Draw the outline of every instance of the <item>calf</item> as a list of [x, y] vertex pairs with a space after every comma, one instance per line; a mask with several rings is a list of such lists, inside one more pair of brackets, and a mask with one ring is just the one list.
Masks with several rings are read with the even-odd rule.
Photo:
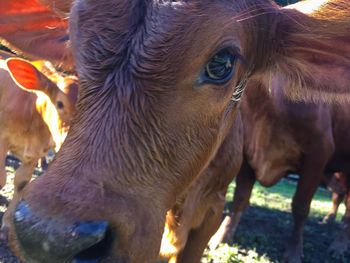
[[[79, 0], [75, 2], [69, 17], [70, 39], [80, 81], [80, 95], [75, 118], [65, 142], [45, 175], [35, 180], [22, 190], [23, 200], [15, 206], [9, 236], [12, 247], [29, 261], [44, 262], [57, 262], [90, 260], [105, 262], [155, 262], [158, 256], [167, 212], [175, 207], [185, 195], [191, 196], [191, 185], [210, 163], [232, 126], [240, 98], [248, 78], [257, 78], [266, 86], [278, 84], [282, 91], [289, 97], [295, 99], [334, 101], [349, 101], [350, 61], [346, 54], [350, 54], [350, 5], [348, 1], [334, 0], [320, 7], [317, 14], [308, 15], [296, 10], [282, 8], [267, 0], [203, 1], [196, 0], [176, 1], [107, 0], [101, 1]], [[203, 250], [187, 249], [187, 243], [178, 262], [191, 262], [192, 253], [200, 254]], [[201, 239], [202, 228], [191, 230], [203, 244], [207, 236]], [[220, 215], [215, 212], [217, 223]]]
[[16, 172], [14, 180], [15, 189], [14, 200], [16, 200], [18, 191], [24, 187], [30, 180], [34, 169], [37, 163], [39, 158], [45, 156], [50, 148], [59, 149], [67, 133], [70, 122], [75, 112], [75, 104], [77, 97], [78, 87], [76, 78], [68, 76], [64, 77], [55, 72], [51, 65], [46, 62], [34, 62], [35, 65], [43, 71], [39, 71], [33, 64], [25, 60], [13, 57], [9, 58], [11, 55], [4, 53], [0, 54], [4, 58], [0, 62], [2, 66], [0, 70], [0, 172], [0, 189], [6, 184], [6, 178], [5, 161], [8, 150], [22, 162]]
[[[267, 89], [258, 82], [251, 81], [246, 90], [246, 95], [241, 105], [242, 115], [244, 126], [244, 163], [237, 177], [237, 184], [234, 196], [232, 215], [226, 218], [221, 229], [227, 228], [227, 237], [231, 238], [237, 226], [243, 210], [248, 204], [253, 186], [256, 181], [265, 186], [272, 186], [288, 173], [292, 172], [300, 174], [297, 189], [293, 199], [292, 208], [294, 223], [293, 233], [285, 254], [288, 262], [299, 262], [302, 254], [302, 237], [303, 227], [308, 214], [312, 198], [317, 188], [321, 184], [325, 169], [341, 169], [346, 172], [350, 171], [350, 166], [348, 161], [350, 157], [350, 139], [346, 123], [350, 123], [350, 111], [348, 105], [339, 104], [333, 105], [293, 102], [289, 101], [282, 92], [282, 87], [273, 86]], [[345, 189], [344, 184], [335, 183], [329, 180], [328, 184], [332, 187], [342, 185]], [[350, 225], [346, 221], [350, 220], [345, 217], [346, 229], [350, 229]], [[350, 240], [350, 236], [346, 236], [346, 240]]]

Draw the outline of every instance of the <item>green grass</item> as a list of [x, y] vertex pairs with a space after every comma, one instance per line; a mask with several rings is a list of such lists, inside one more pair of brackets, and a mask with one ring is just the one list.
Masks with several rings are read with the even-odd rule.
[[[296, 183], [282, 179], [279, 183], [272, 187], [266, 188], [257, 183], [254, 187], [250, 201], [251, 205], [255, 210], [260, 209], [265, 212], [255, 212], [250, 217], [251, 225], [243, 229], [248, 220], [242, 220], [235, 238], [236, 243], [231, 246], [224, 244], [214, 251], [206, 251], [201, 263], [261, 263], [280, 262], [280, 258], [283, 252], [284, 243], [286, 238], [290, 233], [292, 225], [291, 207], [291, 203], [296, 187]], [[331, 242], [329, 233], [324, 231], [330, 231], [335, 232], [334, 228], [325, 230], [320, 221], [330, 210], [332, 206], [331, 199], [331, 194], [327, 190], [319, 188], [315, 195], [311, 205], [310, 218], [312, 225], [305, 225], [305, 231], [308, 238], [304, 243], [305, 262], [316, 262], [320, 259], [315, 260], [318, 246], [313, 240], [318, 238], [322, 235], [323, 241]], [[280, 240], [273, 240], [280, 235], [277, 233], [269, 233], [271, 226], [264, 232], [264, 224], [269, 223], [271, 219], [263, 220], [269, 216], [276, 221], [271, 223], [276, 225], [276, 229], [278, 229], [282, 232]], [[232, 199], [235, 183], [231, 183], [227, 196], [227, 201], [232, 201]], [[345, 211], [344, 205], [341, 205], [337, 217], [338, 223]], [[259, 225], [261, 231], [254, 228], [254, 221]], [[280, 246], [275, 246], [273, 242], [277, 242]], [[323, 263], [329, 261], [319, 261]]]
[[250, 250], [240, 249], [237, 245], [229, 246], [228, 244], [224, 244], [214, 251], [208, 252], [207, 252], [203, 260], [202, 259], [202, 263], [221, 263], [225, 262], [232, 263], [246, 263], [250, 262], [269, 263], [270, 261], [268, 257], [264, 255], [260, 255], [254, 250]]
[[[296, 187], [296, 183], [288, 180], [282, 180], [272, 187], [264, 187], [257, 183], [255, 184], [252, 195], [250, 201], [251, 205], [261, 206], [272, 209], [277, 209], [282, 211], [291, 212], [291, 204], [292, 200]], [[331, 192], [319, 187], [313, 199], [311, 206], [310, 217], [316, 217], [325, 216], [330, 210], [332, 206], [331, 197]], [[232, 201], [235, 184], [234, 182], [230, 184], [228, 192], [226, 197], [227, 201]], [[344, 205], [341, 205], [338, 212], [337, 217], [338, 222], [344, 213], [345, 209]]]

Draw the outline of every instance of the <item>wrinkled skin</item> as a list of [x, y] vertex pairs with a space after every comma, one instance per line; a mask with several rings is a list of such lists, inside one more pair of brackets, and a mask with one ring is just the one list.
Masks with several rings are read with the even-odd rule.
[[[14, 217], [16, 228], [11, 228], [10, 242], [13, 249], [29, 260], [40, 260], [46, 254], [52, 263], [81, 258], [81, 252], [88, 253], [95, 249], [85, 245], [72, 252], [53, 255], [50, 249], [41, 250], [41, 242], [48, 241], [54, 252], [63, 247], [57, 241], [70, 234], [68, 229], [74, 229], [79, 222], [92, 222], [104, 226], [107, 221], [106, 237], [101, 241], [104, 249], [89, 258], [103, 262], [155, 262], [158, 256], [167, 212], [176, 206], [179, 199], [208, 165], [231, 128], [245, 81], [248, 76], [259, 78], [263, 83], [280, 81], [286, 95], [294, 99], [334, 101], [349, 100], [348, 84], [350, 80], [349, 61], [339, 57], [339, 53], [346, 54], [349, 49], [348, 12], [344, 12], [342, 21], [332, 17], [322, 21], [294, 10], [281, 9], [267, 0], [233, 1], [136, 1], [108, 0], [102, 1], [80, 0], [75, 3], [70, 15], [70, 38], [81, 86], [77, 112], [66, 141], [45, 175], [31, 183], [23, 191], [23, 200]], [[228, 48], [235, 57], [233, 74], [224, 82], [202, 81], [206, 66], [219, 51]], [[347, 2], [333, 0], [347, 11], [350, 7]], [[332, 12], [333, 6], [325, 6], [320, 15]], [[338, 77], [327, 79], [325, 71]], [[33, 227], [22, 228], [27, 222], [33, 222]], [[342, 45], [334, 46], [334, 39], [341, 41]], [[188, 262], [185, 254], [178, 262]], [[23, 246], [18, 247], [17, 237], [21, 240]], [[338, 63], [331, 67], [336, 59]]]

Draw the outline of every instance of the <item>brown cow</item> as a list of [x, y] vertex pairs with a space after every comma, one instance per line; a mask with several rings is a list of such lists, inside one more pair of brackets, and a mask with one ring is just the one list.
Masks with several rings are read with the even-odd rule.
[[[69, 76], [65, 77], [59, 75], [48, 62], [39, 61], [34, 63], [41, 71], [28, 61], [16, 58], [8, 58], [12, 55], [2, 52], [0, 54], [3, 58], [0, 62], [2, 66], [0, 70], [0, 172], [0, 189], [6, 184], [6, 178], [5, 161], [8, 150], [23, 162], [16, 172], [14, 180], [15, 188], [15, 194], [28, 183], [31, 177], [39, 158], [45, 156], [50, 148], [54, 148], [57, 151], [62, 144], [68, 131], [68, 126], [75, 112], [75, 105], [78, 90], [77, 79]], [[16, 81], [11, 78], [10, 73]]]
[[[350, 182], [349, 169], [347, 169], [347, 172], [335, 172], [331, 178], [328, 183], [328, 187], [332, 192], [332, 201], [333, 205], [332, 209], [328, 214], [323, 220], [324, 223], [333, 222], [335, 219], [338, 208], [343, 200], [345, 204], [345, 213], [342, 219], [342, 230], [331, 245], [329, 251], [341, 256], [345, 251], [347, 251], [350, 244], [350, 196]], [[346, 159], [341, 161], [346, 162]], [[344, 133], [347, 132], [343, 130]]]
[[346, 206], [347, 193], [348, 187], [348, 179], [347, 175], [343, 172], [335, 172], [330, 175], [324, 176], [324, 180], [323, 180], [325, 185], [332, 194], [332, 208], [330, 212], [324, 217], [323, 222], [324, 223], [332, 223], [335, 221], [338, 209], [340, 204], [344, 201]]
[[[159, 253], [166, 214], [207, 166], [226, 136], [233, 122], [239, 99], [248, 77], [257, 78], [267, 86], [278, 84], [289, 97], [296, 99], [349, 101], [350, 60], [346, 55], [350, 50], [350, 5], [348, 1], [334, 0], [322, 6], [316, 14], [307, 15], [295, 10], [281, 8], [267, 0], [204, 1], [195, 0], [175, 1], [107, 0], [77, 0], [70, 15], [70, 38], [81, 83], [76, 117], [64, 144], [46, 173], [23, 189], [23, 200], [16, 207], [10, 233], [11, 246], [29, 260], [40, 262], [54, 262], [90, 260], [106, 262], [155, 262]], [[201, 228], [190, 231], [201, 237]], [[183, 251], [193, 245], [189, 238]], [[187, 254], [177, 261], [187, 262]]]
[[[237, 184], [234, 196], [232, 214], [225, 219], [221, 229], [229, 228], [227, 236], [231, 238], [237, 226], [243, 210], [248, 204], [253, 186], [256, 181], [265, 186], [270, 186], [275, 184], [289, 172], [294, 172], [300, 174], [297, 189], [293, 199], [292, 207], [294, 226], [292, 237], [286, 251], [285, 256], [289, 261], [298, 262], [302, 254], [302, 237], [303, 227], [308, 214], [312, 198], [324, 175], [325, 169], [339, 169], [350, 173], [350, 137], [346, 123], [350, 123], [350, 110], [349, 105], [338, 104], [333, 105], [291, 102], [286, 98], [282, 91], [282, 87], [275, 86], [268, 89], [257, 82], [251, 81], [246, 88], [244, 99], [241, 104], [242, 118], [244, 125], [244, 163], [237, 177]], [[350, 218], [344, 218], [345, 228], [350, 230]], [[332, 245], [332, 249], [340, 249], [339, 253], [344, 252], [342, 247]], [[345, 237], [345, 245], [350, 239], [350, 235]], [[331, 180], [328, 184], [336, 185]]]

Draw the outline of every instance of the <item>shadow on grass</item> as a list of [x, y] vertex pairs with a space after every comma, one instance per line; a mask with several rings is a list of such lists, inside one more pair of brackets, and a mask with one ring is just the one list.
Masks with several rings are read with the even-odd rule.
[[[255, 249], [259, 255], [266, 255], [273, 262], [281, 262], [286, 243], [290, 236], [293, 225], [291, 214], [277, 210], [254, 206], [250, 206], [246, 211], [243, 216], [235, 237], [234, 242], [240, 247], [247, 250]], [[327, 253], [327, 249], [340, 229], [340, 224], [321, 224], [322, 218], [318, 217], [309, 217], [304, 229], [304, 263], [340, 263], [350, 262], [350, 253], [346, 255], [343, 259], [337, 259], [329, 257]]]

